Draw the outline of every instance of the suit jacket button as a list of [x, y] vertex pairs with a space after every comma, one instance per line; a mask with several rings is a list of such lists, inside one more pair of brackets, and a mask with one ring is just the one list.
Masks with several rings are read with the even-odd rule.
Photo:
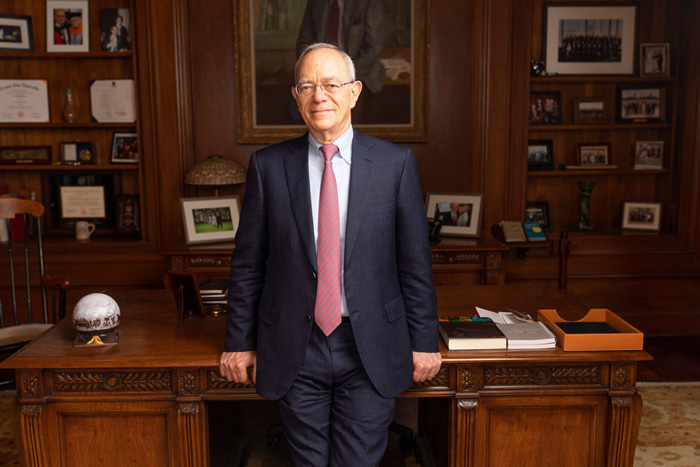
[[305, 321], [307, 322], [311, 322], [312, 321], [312, 317], [310, 315], [306, 315], [305, 317]]
[[312, 272], [312, 278], [315, 279], [317, 278], [317, 274], [314, 270], [314, 272]]

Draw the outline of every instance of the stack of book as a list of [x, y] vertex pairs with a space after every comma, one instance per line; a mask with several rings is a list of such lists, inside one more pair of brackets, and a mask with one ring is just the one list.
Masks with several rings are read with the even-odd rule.
[[227, 305], [228, 285], [228, 278], [211, 278], [200, 281], [198, 285], [202, 303], [205, 307], [209, 305]]
[[490, 318], [472, 317], [462, 317], [440, 317], [439, 322], [439, 330], [448, 350], [476, 350], [507, 349], [507, 338]]
[[476, 309], [480, 317], [487, 317], [493, 320], [495, 324], [507, 338], [507, 349], [550, 349], [556, 347], [556, 337], [544, 323], [538, 321], [534, 321], [529, 315], [518, 312], [507, 307], [508, 312], [494, 312], [477, 307]]

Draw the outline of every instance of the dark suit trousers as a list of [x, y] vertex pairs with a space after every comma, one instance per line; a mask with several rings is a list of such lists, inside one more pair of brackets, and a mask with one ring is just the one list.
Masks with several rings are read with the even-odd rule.
[[303, 364], [290, 390], [279, 402], [285, 432], [295, 465], [319, 467], [328, 466], [377, 466], [385, 452], [388, 440], [388, 428], [393, 418], [395, 400], [382, 397], [375, 390], [364, 369], [355, 345], [351, 323], [345, 319], [342, 324], [327, 338], [315, 324]]

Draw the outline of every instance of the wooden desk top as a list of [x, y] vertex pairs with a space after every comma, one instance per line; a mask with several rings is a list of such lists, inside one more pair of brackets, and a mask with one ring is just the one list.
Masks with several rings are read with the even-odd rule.
[[[224, 345], [226, 316], [189, 316], [178, 323], [174, 298], [169, 291], [140, 289], [108, 293], [119, 303], [121, 311], [120, 337], [118, 345], [87, 347], [72, 347], [76, 334], [70, 318], [65, 319], [38, 339], [0, 364], [0, 368], [30, 369], [131, 368], [192, 368], [217, 367], [219, 357]], [[506, 305], [535, 316], [537, 308], [555, 308], [565, 317], [572, 320], [583, 315], [587, 312], [564, 292], [556, 288], [525, 285], [438, 287], [438, 305], [440, 316], [473, 315], [475, 305], [495, 311], [504, 311]], [[495, 351], [447, 351], [441, 343], [444, 362], [497, 361], [626, 361], [650, 360], [650, 356], [644, 351], [594, 352], [564, 352], [559, 349]]]

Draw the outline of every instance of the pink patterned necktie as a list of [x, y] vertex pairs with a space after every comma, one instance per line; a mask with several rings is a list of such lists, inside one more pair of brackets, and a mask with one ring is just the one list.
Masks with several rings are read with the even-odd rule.
[[336, 181], [332, 166], [332, 159], [339, 150], [337, 146], [331, 144], [321, 145], [321, 150], [324, 155], [325, 161], [321, 184], [318, 217], [318, 230], [317, 253], [318, 283], [315, 310], [315, 322], [325, 335], [329, 336], [341, 322], [341, 260], [338, 198]]

